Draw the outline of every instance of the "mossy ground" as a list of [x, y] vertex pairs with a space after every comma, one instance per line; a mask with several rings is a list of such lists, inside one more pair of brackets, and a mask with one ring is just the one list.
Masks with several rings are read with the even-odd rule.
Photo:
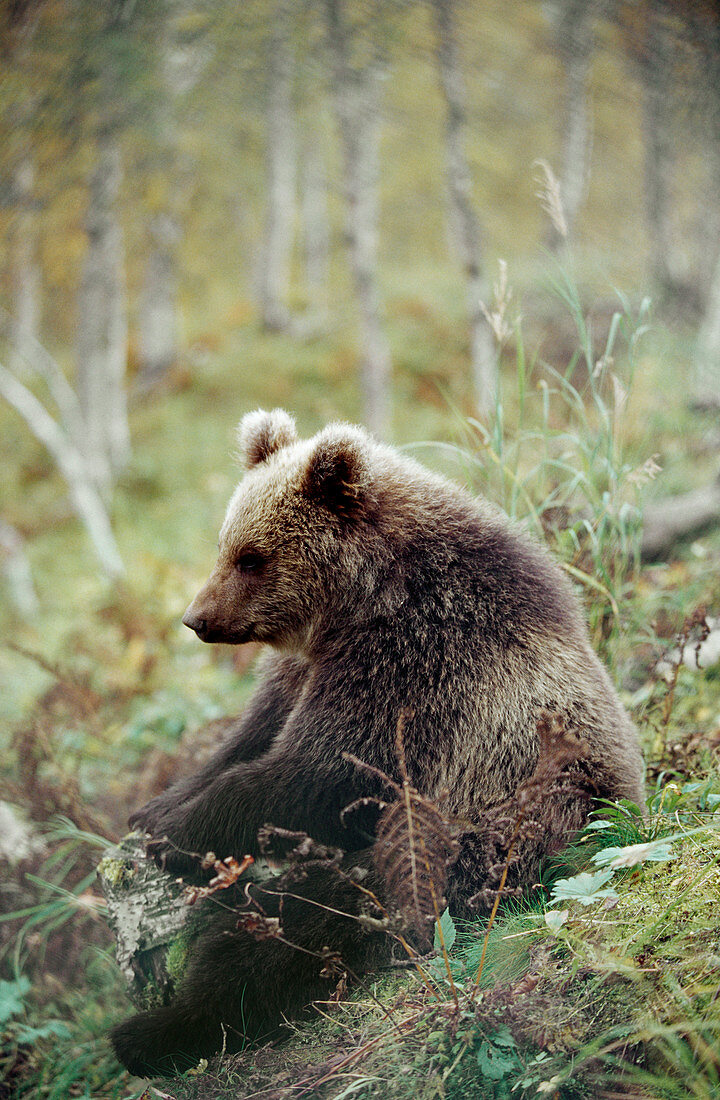
[[[720, 1079], [720, 1059], [716, 1053], [720, 1014], [717, 1002], [720, 937], [716, 912], [720, 874], [720, 820], [702, 813], [679, 829], [688, 833], [673, 843], [671, 861], [641, 864], [620, 874], [613, 903], [568, 904], [561, 927], [553, 929], [545, 918], [546, 902], [504, 907], [495, 923], [481, 980], [476, 983], [478, 959], [485, 932], [484, 923], [462, 926], [450, 954], [457, 1001], [438, 961], [422, 965], [429, 982], [416, 972], [385, 975], [331, 1008], [321, 1005], [322, 1019], [296, 1024], [277, 1042], [243, 1054], [217, 1059], [167, 1086], [178, 1100], [247, 1096], [278, 1100], [298, 1095], [335, 1099], [346, 1096], [408, 1098], [537, 1096], [572, 1098], [621, 1095], [652, 1098], [715, 1097]], [[671, 815], [661, 814], [646, 826], [656, 837], [679, 833]], [[579, 847], [572, 858], [580, 866]]]

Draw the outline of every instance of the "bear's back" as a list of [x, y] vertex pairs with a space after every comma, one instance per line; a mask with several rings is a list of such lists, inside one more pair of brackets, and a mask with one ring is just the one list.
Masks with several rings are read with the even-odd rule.
[[635, 732], [603, 667], [592, 650], [580, 605], [563, 571], [544, 549], [515, 528], [497, 509], [383, 447], [383, 453], [366, 530], [359, 537], [384, 565], [363, 595], [354, 591], [334, 636], [344, 638], [334, 670], [347, 693], [348, 715], [356, 714], [363, 690], [371, 696], [385, 756], [373, 762], [388, 767], [398, 707], [414, 715], [405, 732], [407, 754], [415, 784], [433, 798], [448, 789], [452, 810], [470, 816], [486, 806], [507, 798], [534, 769], [539, 754], [537, 724], [546, 713], [556, 714], [588, 743], [594, 769], [602, 774], [602, 790], [608, 795], [641, 798], [643, 767]]

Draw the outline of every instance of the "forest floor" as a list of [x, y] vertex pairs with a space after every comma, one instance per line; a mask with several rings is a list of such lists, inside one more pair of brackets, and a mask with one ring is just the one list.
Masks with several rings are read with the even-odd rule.
[[[406, 291], [388, 304], [396, 356], [396, 442], [495, 500], [543, 538], [562, 559], [585, 601], [592, 636], [640, 730], [648, 762], [648, 815], [630, 806], [601, 806], [562, 866], [547, 868], [528, 903], [502, 903], [489, 933], [485, 920], [463, 925], [444, 917], [444, 945], [425, 966], [369, 977], [363, 986], [322, 1006], [267, 1046], [193, 1068], [183, 1078], [146, 1085], [121, 1072], [106, 1041], [107, 1029], [131, 1011], [114, 959], [93, 870], [107, 842], [123, 834], [127, 813], [211, 751], [224, 715], [238, 713], [252, 687], [251, 654], [226, 647], [202, 647], [179, 625], [182, 611], [212, 565], [215, 534], [234, 481], [232, 429], [242, 413], [258, 404], [291, 407], [305, 432], [331, 418], [359, 416], [351, 341], [319, 339], [304, 345], [260, 332], [244, 302], [224, 305], [216, 337], [211, 326], [191, 332], [189, 357], [170, 373], [163, 388], [134, 402], [132, 414], [134, 462], [114, 495], [113, 519], [128, 576], [112, 587], [102, 579], [49, 460], [6, 410], [1, 410], [0, 455], [8, 472], [3, 492], [8, 518], [25, 536], [41, 611], [32, 623], [4, 604], [0, 624], [7, 642], [0, 649], [3, 798], [21, 808], [33, 832], [6, 851], [0, 905], [0, 1097], [62, 1098], [359, 1097], [631, 1097], [709, 1100], [720, 1095], [720, 1001], [719, 836], [720, 664], [695, 661], [707, 618], [720, 618], [720, 535], [711, 532], [675, 550], [668, 561], [640, 566], [636, 557], [643, 494], [657, 497], [710, 481], [719, 461], [716, 418], [686, 410], [680, 342], [659, 331], [639, 335], [645, 318], [623, 310], [611, 348], [612, 320], [582, 328], [589, 311], [531, 294], [523, 305], [528, 329], [503, 350], [503, 403], [490, 427], [474, 426], [456, 306]], [[651, 457], [663, 470], [652, 482]]]

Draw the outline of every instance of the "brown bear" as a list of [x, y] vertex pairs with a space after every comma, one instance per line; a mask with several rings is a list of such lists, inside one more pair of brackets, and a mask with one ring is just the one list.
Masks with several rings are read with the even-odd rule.
[[[239, 440], [246, 471], [230, 502], [220, 534], [218, 564], [182, 619], [204, 642], [266, 642], [272, 649], [255, 694], [226, 744], [199, 774], [176, 785], [133, 815], [130, 824], [151, 834], [149, 850], [175, 872], [188, 872], [198, 865], [187, 853], [213, 851], [221, 858], [259, 853], [258, 831], [266, 824], [306, 833], [347, 853], [346, 867], [363, 867], [374, 893], [383, 887], [366, 854], [373, 840], [373, 800], [388, 793], [380, 776], [347, 760], [349, 753], [398, 781], [401, 777], [395, 734], [400, 714], [405, 714], [404, 751], [409, 780], [428, 799], [444, 798], [445, 811], [466, 824], [446, 892], [457, 912], [481, 892], [488, 867], [472, 825], [514, 793], [538, 765], [541, 718], [548, 714], [581, 737], [585, 755], [578, 765], [595, 793], [642, 802], [643, 764], [636, 733], [590, 643], [578, 602], [564, 573], [543, 549], [514, 528], [504, 514], [354, 426], [336, 423], [303, 442], [285, 411], [249, 413], [239, 425]], [[237, 914], [220, 906], [197, 944], [187, 973], [171, 1005], [139, 1014], [114, 1029], [112, 1039], [121, 1062], [138, 1074], [182, 1068], [222, 1047], [257, 1038], [331, 987], [321, 973], [324, 947], [338, 952], [350, 973], [366, 970], [388, 956], [387, 935], [353, 919], [368, 896], [331, 867], [318, 867], [283, 898], [262, 895], [264, 912], [282, 915], [283, 939], [257, 940], [238, 928]], [[514, 866], [515, 881], [534, 878], [541, 855], [556, 851], [583, 825], [589, 801], [562, 788], [545, 800], [542, 834]], [[357, 799], [364, 799], [368, 813], [342, 813]]]

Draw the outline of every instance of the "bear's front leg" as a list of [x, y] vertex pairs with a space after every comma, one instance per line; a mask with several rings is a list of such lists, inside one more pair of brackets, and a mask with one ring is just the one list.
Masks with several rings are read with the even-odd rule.
[[[283, 815], [277, 816], [278, 810], [270, 794], [276, 779], [276, 771], [264, 762], [251, 762], [234, 766], [188, 801], [175, 805], [160, 818], [146, 844], [148, 853], [163, 869], [175, 874], [197, 873], [200, 869], [200, 860], [210, 851], [221, 860], [231, 856], [240, 859], [247, 854], [258, 855], [258, 830], [268, 821], [283, 825], [287, 823]], [[285, 784], [277, 780], [278, 789], [282, 790]]]
[[258, 831], [267, 824], [306, 832], [319, 842], [343, 848], [362, 847], [367, 842], [364, 835], [355, 837], [352, 824], [346, 828], [341, 820], [341, 811], [360, 795], [376, 793], [367, 786], [358, 787], [356, 771], [340, 759], [333, 772], [325, 771], [321, 764], [306, 760], [287, 750], [232, 767], [193, 799], [179, 806], [163, 820], [147, 848], [158, 863], [173, 872], [182, 873], [199, 865], [191, 854], [212, 851], [220, 859], [259, 854]]
[[238, 764], [255, 760], [267, 753], [293, 707], [307, 675], [306, 661], [296, 657], [276, 656], [266, 662], [266, 679], [259, 685], [240, 718], [230, 722], [225, 741], [203, 768], [193, 775], [177, 782], [130, 815], [129, 822], [131, 828], [159, 836], [169, 833], [175, 825], [175, 811], [180, 804], [188, 802]]

